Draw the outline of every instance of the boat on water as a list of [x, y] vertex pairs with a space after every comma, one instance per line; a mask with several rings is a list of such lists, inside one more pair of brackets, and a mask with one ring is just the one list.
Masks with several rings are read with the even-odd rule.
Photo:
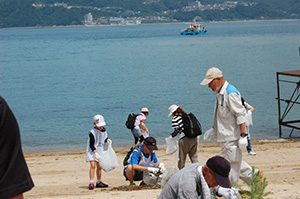
[[179, 34], [184, 35], [203, 35], [207, 33], [207, 31], [205, 27], [203, 25], [199, 24], [191, 23], [185, 30], [181, 31], [181, 33]]

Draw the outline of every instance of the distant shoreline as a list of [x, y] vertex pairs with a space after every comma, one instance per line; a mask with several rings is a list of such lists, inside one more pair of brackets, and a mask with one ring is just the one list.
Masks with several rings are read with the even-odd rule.
[[[186, 21], [188, 22], [177, 22], [157, 23], [152, 23], [132, 24], [126, 25], [122, 24], [118, 24], [102, 25], [101, 24], [97, 25], [63, 25], [43, 26], [29, 26], [21, 27], [23, 26], [17, 27], [8, 27], [0, 28], [0, 30], [3, 29], [17, 29], [21, 28], [26, 29], [33, 29], [52, 28], [57, 28], [68, 27], [72, 28], [77, 27], [98, 27], [117, 26], [130, 26], [149, 25], [157, 25], [162, 24], [160, 25], [169, 24], [188, 24], [192, 22], [190, 21]], [[255, 22], [277, 21], [300, 21], [300, 19], [258, 19], [254, 20], [232, 20], [212, 21], [205, 21], [201, 22], [202, 24], [217, 23], [239, 23], [244, 22], [248, 23]]]

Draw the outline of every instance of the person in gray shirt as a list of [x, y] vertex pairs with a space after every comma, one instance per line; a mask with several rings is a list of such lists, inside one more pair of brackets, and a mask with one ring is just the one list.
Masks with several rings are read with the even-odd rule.
[[194, 163], [180, 170], [170, 177], [168, 181], [164, 186], [158, 198], [159, 199], [210, 199], [214, 196], [212, 192], [215, 192], [218, 196], [222, 196], [225, 198], [231, 199], [235, 198], [236, 192], [231, 186], [228, 176], [231, 168], [230, 163], [224, 158], [220, 156], [214, 156], [207, 160], [206, 165], [201, 165], [198, 163]]

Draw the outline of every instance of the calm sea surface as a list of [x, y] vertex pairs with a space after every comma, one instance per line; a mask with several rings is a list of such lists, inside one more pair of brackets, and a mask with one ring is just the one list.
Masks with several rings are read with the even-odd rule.
[[[298, 50], [300, 43], [300, 21], [268, 21], [213, 23], [206, 24], [209, 33], [204, 36], [180, 36], [180, 31], [188, 24], [166, 24], [127, 26], [24, 28], [0, 29], [0, 93], [9, 103], [20, 125], [23, 147], [27, 151], [85, 149], [88, 131], [92, 128], [91, 117], [96, 114], [103, 114], [107, 123], [107, 130], [115, 146], [129, 145], [134, 142], [129, 130], [125, 128], [124, 123], [129, 112], [139, 112], [140, 107], [146, 106], [151, 110], [147, 120], [151, 135], [158, 137], [159, 144], [164, 144], [164, 139], [171, 131], [170, 120], [167, 116], [169, 105], [175, 103], [183, 106], [188, 112], [192, 111], [197, 115], [205, 130], [211, 127], [215, 94], [206, 87], [199, 84], [209, 67], [215, 65], [222, 69], [226, 79], [237, 87], [246, 100], [256, 108], [253, 117], [254, 125], [251, 129], [252, 137], [258, 139], [270, 139], [278, 137], [276, 90], [276, 71], [300, 69], [300, 58]], [[289, 93], [294, 89], [286, 88], [284, 92]], [[293, 114], [299, 116], [299, 107]]]

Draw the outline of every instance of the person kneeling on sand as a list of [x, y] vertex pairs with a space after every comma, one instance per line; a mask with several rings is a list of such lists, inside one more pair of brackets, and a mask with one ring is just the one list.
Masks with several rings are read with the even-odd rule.
[[226, 199], [234, 199], [238, 198], [238, 193], [236, 189], [232, 188], [228, 177], [231, 167], [229, 162], [224, 158], [220, 156], [215, 156], [207, 160], [206, 164], [202, 166], [198, 163], [194, 163], [189, 165], [172, 175], [168, 181], [164, 186], [161, 193], [157, 199], [194, 199], [198, 198], [205, 199], [210, 199], [215, 195], [224, 197]]
[[89, 131], [89, 136], [87, 144], [86, 153], [86, 158], [87, 162], [90, 162], [90, 168], [89, 172], [90, 182], [88, 186], [88, 190], [93, 190], [95, 186], [94, 181], [95, 171], [96, 173], [97, 180], [96, 184], [96, 188], [105, 188], [109, 186], [101, 181], [101, 176], [102, 170], [99, 164], [99, 162], [101, 158], [100, 154], [103, 152], [105, 143], [109, 143], [111, 144], [112, 142], [108, 137], [105, 127], [106, 124], [103, 116], [101, 115], [94, 115], [93, 120], [94, 128]]
[[[124, 167], [123, 173], [127, 181], [128, 179], [130, 183], [130, 185], [134, 185], [136, 184], [132, 181], [140, 181], [143, 180], [143, 175], [145, 171], [147, 171], [154, 174], [158, 174], [165, 171], [165, 167], [164, 167], [163, 163], [158, 163], [158, 160], [156, 155], [154, 151], [158, 149], [157, 147], [156, 140], [154, 137], [148, 137], [144, 139], [143, 144], [138, 145], [132, 152], [128, 159], [127, 163]], [[141, 183], [142, 186], [144, 184], [143, 181]]]

